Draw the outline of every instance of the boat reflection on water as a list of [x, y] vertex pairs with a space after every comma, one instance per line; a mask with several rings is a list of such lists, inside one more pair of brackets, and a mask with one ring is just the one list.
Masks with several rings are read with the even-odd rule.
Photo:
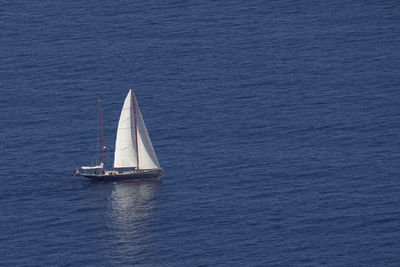
[[109, 220], [111, 221], [113, 230], [115, 234], [115, 244], [118, 244], [119, 250], [124, 253], [137, 253], [144, 249], [150, 243], [148, 231], [148, 222], [153, 213], [157, 201], [157, 197], [160, 187], [160, 182], [137, 182], [133, 183], [112, 183], [112, 191], [109, 197], [109, 205], [108, 210]]

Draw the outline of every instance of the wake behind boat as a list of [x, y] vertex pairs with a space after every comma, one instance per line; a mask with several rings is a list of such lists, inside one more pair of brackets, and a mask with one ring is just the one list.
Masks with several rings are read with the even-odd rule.
[[74, 175], [78, 174], [95, 181], [126, 181], [149, 180], [160, 180], [162, 176], [163, 170], [160, 166], [149, 136], [138, 104], [132, 89], [130, 89], [125, 99], [119, 121], [115, 145], [114, 162], [113, 170], [109, 171], [104, 168], [104, 152], [101, 115], [100, 101], [98, 101], [101, 146], [101, 163], [95, 166], [83, 166], [79, 169], [75, 170]]

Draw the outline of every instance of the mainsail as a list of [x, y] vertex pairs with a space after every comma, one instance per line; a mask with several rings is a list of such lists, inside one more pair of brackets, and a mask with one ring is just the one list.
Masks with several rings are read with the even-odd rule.
[[114, 168], [128, 168], [153, 169], [160, 168], [157, 157], [154, 150], [150, 139], [142, 116], [137, 102], [132, 90], [130, 90], [126, 98], [122, 109], [118, 126], [115, 148], [114, 163]]

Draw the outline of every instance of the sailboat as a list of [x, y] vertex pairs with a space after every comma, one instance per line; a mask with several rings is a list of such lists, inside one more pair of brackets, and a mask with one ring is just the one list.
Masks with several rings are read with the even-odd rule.
[[160, 166], [150, 138], [137, 101], [132, 88], [131, 87], [125, 99], [120, 116], [118, 126], [115, 144], [114, 165], [112, 170], [105, 170], [104, 161], [104, 152], [102, 126], [100, 100], [98, 100], [99, 119], [101, 144], [101, 163], [95, 166], [83, 166], [75, 171], [74, 175], [79, 174], [94, 181], [127, 181], [150, 180], [160, 180], [162, 176], [163, 170]]

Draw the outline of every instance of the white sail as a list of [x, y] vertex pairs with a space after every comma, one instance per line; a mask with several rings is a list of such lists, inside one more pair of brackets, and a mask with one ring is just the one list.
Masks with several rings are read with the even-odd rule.
[[[154, 150], [145, 124], [139, 108], [138, 102], [135, 100], [136, 108], [137, 125], [138, 137], [138, 145], [139, 165], [140, 169], [149, 169], [160, 168], [158, 160]], [[135, 99], [136, 100], [136, 96]]]
[[119, 121], [117, 133], [115, 146], [114, 163], [114, 168], [130, 168], [137, 167], [136, 139], [134, 131], [135, 128], [133, 118], [134, 118], [133, 113], [131, 93], [129, 92], [125, 100], [121, 113]]
[[[122, 109], [118, 127], [115, 147], [114, 164], [114, 168], [129, 168], [136, 167], [139, 169], [152, 169], [160, 167], [143, 119], [138, 105], [136, 99], [132, 99], [133, 93], [131, 89], [126, 98]], [[137, 144], [136, 141], [136, 135], [135, 130], [137, 127]], [[135, 102], [135, 111], [133, 108], [133, 102]], [[135, 125], [135, 112], [136, 114], [136, 128]]]

